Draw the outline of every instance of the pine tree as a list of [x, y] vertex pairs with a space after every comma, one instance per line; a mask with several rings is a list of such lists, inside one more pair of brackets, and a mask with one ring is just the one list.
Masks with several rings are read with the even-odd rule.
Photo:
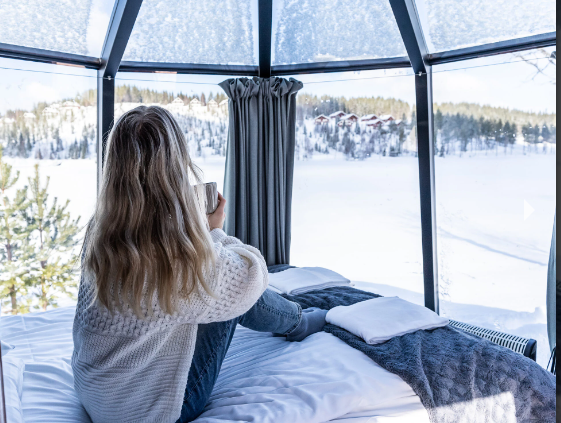
[[18, 305], [18, 298], [26, 293], [26, 285], [27, 266], [29, 257], [23, 245], [28, 234], [26, 223], [21, 213], [28, 205], [26, 198], [26, 188], [16, 190], [14, 198], [10, 199], [7, 191], [14, 187], [19, 178], [19, 171], [14, 174], [12, 166], [2, 161], [2, 149], [0, 146], [0, 189], [2, 198], [0, 200], [0, 293], [1, 298], [10, 298], [12, 314], [28, 311], [28, 303], [20, 301]]
[[40, 308], [44, 311], [50, 306], [57, 306], [57, 298], [61, 293], [73, 297], [69, 289], [77, 286], [74, 267], [78, 257], [74, 250], [79, 241], [78, 235], [80, 218], [72, 220], [67, 210], [69, 200], [62, 206], [58, 205], [57, 197], [49, 204], [47, 192], [49, 184], [48, 176], [44, 187], [41, 183], [39, 165], [35, 165], [35, 176], [29, 178], [29, 206], [25, 211], [25, 216], [30, 234], [29, 241], [32, 248], [35, 265], [31, 277], [30, 284], [36, 289], [35, 294], [38, 298]]

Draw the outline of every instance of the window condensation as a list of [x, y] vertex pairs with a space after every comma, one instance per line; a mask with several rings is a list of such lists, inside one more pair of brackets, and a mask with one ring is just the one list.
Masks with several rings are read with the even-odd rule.
[[405, 56], [407, 55], [388, 0], [337, 0], [333, 1], [311, 0], [274, 0], [273, 5], [273, 44], [272, 65], [331, 61], [336, 60], [357, 60]]
[[480, 0], [467, 1], [448, 0], [416, 0], [418, 11], [430, 52], [438, 52], [507, 40], [556, 31], [556, 3], [552, 0], [525, 1], [521, 0], [496, 1]]
[[126, 61], [216, 64], [256, 65], [257, 61], [257, 1], [231, 0], [145, 0], [142, 5], [123, 58]]
[[114, 4], [114, 0], [0, 0], [0, 42], [28, 47], [96, 57], [100, 55]]

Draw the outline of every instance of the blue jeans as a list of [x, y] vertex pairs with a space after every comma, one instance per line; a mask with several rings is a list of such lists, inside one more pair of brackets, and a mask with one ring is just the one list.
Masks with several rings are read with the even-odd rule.
[[288, 334], [296, 328], [300, 322], [302, 310], [299, 304], [292, 302], [267, 289], [248, 312], [232, 320], [198, 325], [198, 329], [195, 350], [190, 369], [180, 419], [175, 423], [183, 423], [190, 422], [201, 414], [210, 396], [238, 323], [247, 328], [261, 332], [272, 332], [278, 334]]

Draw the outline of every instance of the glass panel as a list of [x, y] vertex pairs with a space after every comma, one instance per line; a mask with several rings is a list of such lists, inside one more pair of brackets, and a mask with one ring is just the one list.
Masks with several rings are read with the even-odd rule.
[[29, 47], [96, 57], [100, 56], [114, 4], [114, 0], [0, 0], [0, 42]]
[[334, 270], [356, 282], [358, 288], [370, 290], [385, 295], [396, 295], [423, 305], [423, 286], [418, 169], [413, 109], [415, 98], [414, 78], [408, 70], [388, 72], [374, 71], [320, 75], [301, 75], [295, 76], [304, 82], [304, 88], [297, 96], [296, 156], [292, 208], [291, 264], [298, 266], [320, 266]]
[[556, 31], [556, 0], [537, 0], [533, 1], [517, 0], [498, 1], [478, 0], [415, 0], [429, 51], [434, 52], [444, 51], [507, 40], [544, 33]]
[[333, 1], [315, 0], [273, 0], [273, 40], [272, 65], [330, 61], [337, 60], [355, 60], [406, 56], [407, 54], [390, 6], [388, 0], [337, 0]]
[[435, 161], [439, 266], [439, 284], [442, 314], [457, 320], [538, 340], [538, 363], [545, 367], [549, 354], [546, 326], [546, 294], [547, 270], [556, 201], [556, 125], [555, 64], [549, 61], [550, 49], [521, 53], [527, 62], [513, 55], [500, 56], [434, 67], [435, 130], [437, 155]]
[[[79, 277], [79, 255], [85, 227], [93, 212], [96, 198], [96, 71], [5, 59], [0, 59], [0, 144], [3, 150], [1, 179], [5, 177], [10, 166], [12, 178], [2, 181], [0, 208], [2, 219], [0, 237], [0, 302], [4, 313], [35, 311], [74, 303]], [[40, 177], [40, 187], [45, 190], [44, 202], [32, 189], [34, 176], [37, 164]], [[39, 212], [39, 206], [46, 208], [42, 218]], [[62, 215], [52, 212], [53, 204]], [[17, 199], [27, 198], [28, 202], [21, 202]]]
[[126, 49], [123, 60], [131, 61], [218, 64], [232, 64], [253, 65], [257, 63], [257, 47], [258, 27], [257, 0], [246, 1], [242, 0], [229, 0], [225, 2], [218, 0], [144, 0]]
[[118, 73], [116, 79], [115, 102], [115, 118], [119, 117], [125, 112], [141, 105], [159, 105], [172, 112], [184, 132], [188, 142], [190, 154], [194, 162], [203, 172], [204, 182], [216, 182], [220, 193], [223, 189], [225, 166], [225, 157], [228, 129], [228, 103], [226, 95], [217, 84], [228, 78], [227, 76], [195, 75], [141, 75], [133, 73]]

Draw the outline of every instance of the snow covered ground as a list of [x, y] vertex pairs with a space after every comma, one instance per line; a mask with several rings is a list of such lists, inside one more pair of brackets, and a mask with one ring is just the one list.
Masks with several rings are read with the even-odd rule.
[[[442, 313], [452, 318], [536, 339], [538, 343], [538, 362], [545, 366], [548, 356], [545, 309], [546, 275], [555, 204], [555, 153], [523, 155], [519, 148], [512, 155], [483, 153], [473, 156], [436, 158], [439, 271]], [[423, 283], [417, 159], [411, 156], [395, 157], [374, 156], [364, 161], [348, 161], [339, 153], [327, 155], [319, 154], [309, 161], [296, 161], [293, 194], [291, 263], [298, 266], [321, 266], [330, 268], [384, 295], [396, 295], [423, 304]], [[93, 160], [44, 160], [40, 162], [42, 175], [50, 177], [50, 194], [61, 199], [71, 199], [69, 209], [73, 216], [80, 215], [85, 225], [93, 210], [96, 192], [96, 166]], [[216, 181], [222, 190], [224, 167], [224, 157], [208, 156], [194, 160], [204, 171], [205, 181]], [[32, 172], [34, 160], [8, 159], [21, 173], [19, 185], [23, 185]], [[524, 219], [524, 200], [535, 211]]]

